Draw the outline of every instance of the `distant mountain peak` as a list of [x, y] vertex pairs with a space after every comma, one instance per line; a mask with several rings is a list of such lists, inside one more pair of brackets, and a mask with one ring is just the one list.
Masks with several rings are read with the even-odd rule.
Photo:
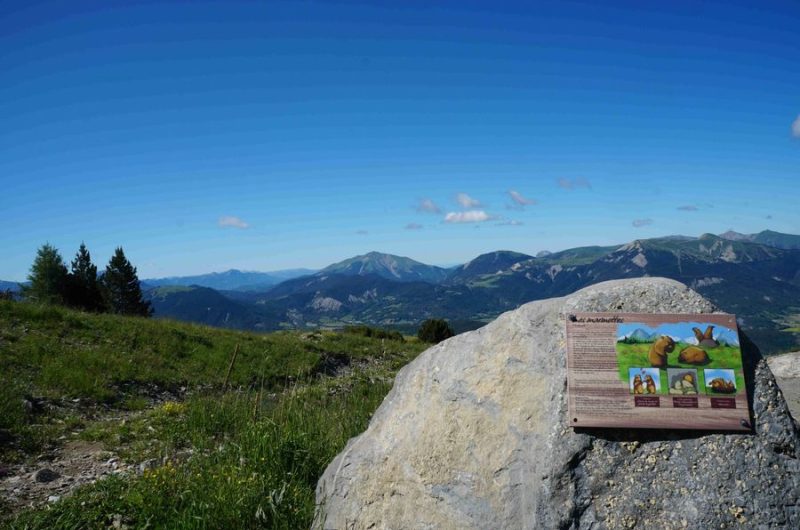
[[718, 236], [724, 239], [734, 241], [751, 241], [753, 238], [753, 236], [737, 232], [732, 230], [728, 230]]
[[463, 269], [475, 268], [477, 266], [494, 265], [506, 268], [517, 262], [533, 258], [532, 256], [513, 251], [505, 250], [499, 250], [480, 255], [462, 266]]
[[518, 264], [535, 258], [529, 255], [513, 251], [503, 250], [486, 253], [481, 255], [463, 265], [454, 269], [448, 278], [448, 283], [467, 283], [483, 275], [492, 274], [498, 274], [510, 270]]
[[319, 274], [339, 274], [360, 276], [374, 274], [387, 279], [404, 282], [413, 281], [423, 281], [433, 283], [438, 283], [446, 277], [447, 271], [442, 268], [422, 263], [407, 257], [374, 251], [365, 254], [352, 257], [325, 267]]

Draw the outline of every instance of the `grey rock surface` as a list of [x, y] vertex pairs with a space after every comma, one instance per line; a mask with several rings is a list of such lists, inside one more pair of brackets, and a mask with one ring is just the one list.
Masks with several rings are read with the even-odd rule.
[[576, 432], [567, 426], [564, 318], [569, 311], [604, 311], [705, 313], [715, 311], [710, 303], [678, 282], [657, 277], [599, 283], [563, 298], [533, 302], [505, 314], [483, 328], [454, 337], [427, 350], [398, 373], [395, 384], [363, 434], [351, 440], [328, 467], [318, 483], [316, 528], [334, 529], [517, 528], [535, 529], [696, 528], [800, 528], [800, 462], [796, 456], [800, 437], [771, 373], [755, 346], [742, 337], [748, 391], [752, 399], [753, 434], [734, 434], [688, 431], [595, 429]]
[[792, 414], [795, 419], [800, 418], [800, 352], [793, 352], [766, 358], [769, 366], [774, 375]]

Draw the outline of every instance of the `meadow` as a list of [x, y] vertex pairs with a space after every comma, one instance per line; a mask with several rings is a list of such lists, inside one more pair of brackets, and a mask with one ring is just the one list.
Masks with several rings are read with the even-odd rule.
[[[33, 461], [38, 453], [75, 438], [102, 444], [128, 463], [156, 462], [140, 473], [109, 477], [77, 490], [55, 503], [19, 512], [0, 507], [0, 524], [13, 528], [105, 528], [118, 522], [134, 528], [308, 528], [315, 510], [314, 491], [319, 475], [350, 438], [360, 433], [390, 388], [396, 371], [429, 346], [408, 337], [403, 341], [330, 331], [257, 334], [140, 318], [87, 314], [66, 309], [0, 301], [0, 427], [13, 441], [0, 444], [0, 465]], [[52, 405], [33, 413], [23, 405], [31, 398]], [[238, 345], [238, 354], [228, 377], [228, 369]], [[124, 421], [112, 413], [125, 411]]]
[[[706, 365], [698, 366], [678, 361], [679, 351], [691, 345], [683, 342], [676, 342], [674, 351], [668, 355], [668, 368], [681, 368], [697, 370], [700, 393], [706, 393], [705, 386], [704, 369], [721, 368], [727, 368], [735, 370], [737, 392], [744, 389], [744, 381], [740, 348], [731, 346], [722, 346], [707, 350], [710, 362]], [[619, 372], [620, 379], [627, 384], [629, 380], [629, 369], [643, 367], [647, 368], [651, 366], [648, 356], [651, 342], [629, 343], [617, 342], [616, 347]], [[668, 394], [667, 369], [660, 370], [662, 384], [661, 393]], [[729, 396], [731, 394], [721, 394], [713, 393], [713, 395]]]

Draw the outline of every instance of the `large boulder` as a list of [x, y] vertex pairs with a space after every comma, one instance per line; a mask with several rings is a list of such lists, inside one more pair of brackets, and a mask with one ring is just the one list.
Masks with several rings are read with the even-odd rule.
[[658, 277], [600, 283], [563, 298], [533, 302], [505, 314], [481, 329], [454, 337], [429, 349], [398, 373], [394, 386], [363, 434], [351, 440], [325, 471], [318, 484], [316, 528], [334, 529], [519, 528], [533, 529], [568, 528], [800, 528], [800, 462], [797, 457], [800, 438], [771, 372], [754, 345], [742, 338], [754, 426], [752, 435], [685, 431], [604, 429], [573, 431], [566, 422], [565, 313], [575, 311], [677, 312], [702, 313], [715, 311], [711, 303], [678, 282]]

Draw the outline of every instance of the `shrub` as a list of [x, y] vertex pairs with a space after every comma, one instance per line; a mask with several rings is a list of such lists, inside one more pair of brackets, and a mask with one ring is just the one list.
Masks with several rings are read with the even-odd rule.
[[402, 334], [397, 331], [375, 328], [364, 325], [351, 325], [345, 327], [343, 331], [346, 333], [372, 338], [394, 340], [401, 342], [405, 340]]
[[455, 335], [454, 331], [446, 320], [440, 319], [428, 319], [423, 322], [419, 329], [417, 336], [422, 341], [432, 343], [438, 343]]

